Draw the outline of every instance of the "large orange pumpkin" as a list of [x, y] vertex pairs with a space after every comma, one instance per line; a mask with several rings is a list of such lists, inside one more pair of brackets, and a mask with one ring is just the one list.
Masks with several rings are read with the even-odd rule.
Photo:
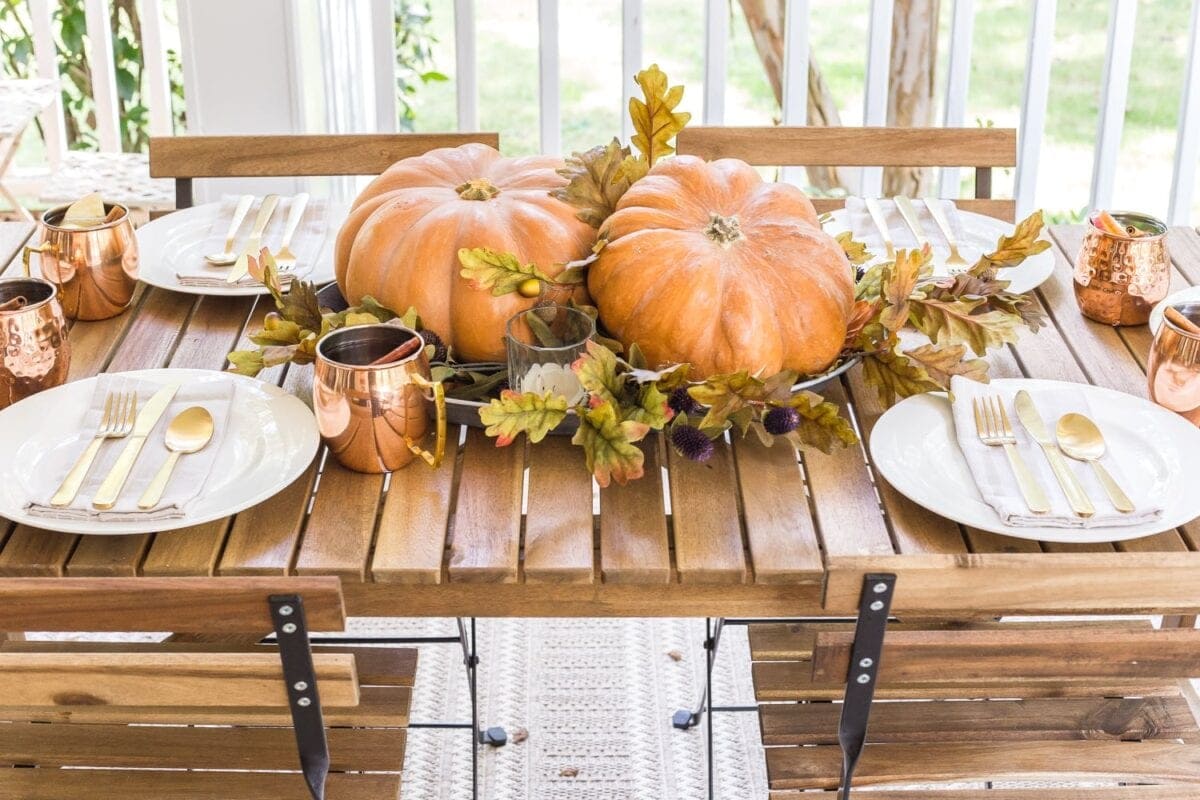
[[810, 375], [822, 371], [837, 357], [845, 337], [854, 291], [852, 270], [839, 244], [821, 230], [814, 208], [802, 191], [788, 184], [764, 182], [755, 169], [736, 158], [707, 162], [694, 156], [677, 156], [660, 162], [626, 192], [600, 231], [609, 241], [589, 270], [588, 288], [606, 329], [626, 345], [637, 343], [653, 366], [690, 361], [694, 378], [743, 370], [770, 375], [787, 368]]
[[[425, 325], [443, 337], [461, 361], [504, 361], [503, 331], [507, 319], [539, 301], [513, 293], [495, 298], [489, 290], [476, 288], [460, 275], [459, 249], [483, 247], [514, 254], [523, 263], [534, 263], [551, 278], [561, 270], [559, 265], [588, 255], [596, 231], [576, 218], [574, 208], [548, 195], [567, 181], [555, 173], [563, 161], [552, 157], [503, 158], [493, 147], [474, 143], [454, 148], [443, 148], [398, 162], [369, 184], [356, 200], [338, 236], [335, 259], [337, 283], [352, 305], [368, 294], [395, 311], [416, 307]], [[575, 299], [586, 300], [586, 290], [579, 286]], [[565, 303], [568, 293], [554, 299]]]

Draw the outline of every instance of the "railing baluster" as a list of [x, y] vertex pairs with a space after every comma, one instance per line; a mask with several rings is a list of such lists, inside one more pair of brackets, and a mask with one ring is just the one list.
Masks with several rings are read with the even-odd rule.
[[[962, 127], [965, 121], [970, 69], [974, 19], [974, 0], [957, 0], [954, 4], [951, 27], [946, 94], [943, 121], [945, 127]], [[960, 167], [944, 167], [941, 171], [939, 195], [946, 198], [957, 198], [960, 194]]]
[[[810, 52], [808, 33], [809, 19], [809, 0], [786, 0], [784, 14], [784, 59], [782, 93], [782, 123], [788, 126], [801, 126], [807, 124], [808, 92], [808, 75]], [[804, 181], [805, 173], [802, 167], [784, 166], [781, 172], [781, 180], [799, 185]]]
[[474, 0], [454, 0], [456, 79], [457, 101], [457, 123], [459, 131], [475, 131], [479, 128], [478, 117], [478, 102], [476, 56]]
[[1103, 208], [1111, 205], [1126, 105], [1138, 0], [1111, 0], [1103, 87], [1101, 97], [1097, 140], [1095, 145], [1090, 197], [1091, 208]]
[[93, 98], [95, 105], [97, 135], [102, 151], [121, 152], [121, 140], [118, 124], [118, 109], [109, 7], [108, 0], [84, 0], [86, 30], [90, 44], [89, 57], [92, 80]]
[[[894, 0], [871, 0], [869, 25], [863, 121], [864, 126], [886, 126], [890, 67], [890, 58]], [[863, 196], [878, 196], [882, 190], [882, 167], [868, 167], [862, 169], [860, 192]]]
[[560, 79], [558, 0], [538, 0], [539, 56], [539, 112], [541, 153], [558, 154], [561, 150]]
[[703, 120], [705, 125], [721, 125], [724, 121], [728, 39], [729, 37], [729, 8], [726, 0], [706, 0], [705, 7], [704, 95]]
[[622, 0], [622, 80], [623, 94], [620, 115], [622, 127], [622, 141], [627, 142], [631, 139], [633, 133], [631, 120], [627, 110], [629, 98], [636, 95], [638, 88], [634, 79], [635, 74], [642, 68], [643, 36], [643, 0]]
[[381, 2], [377, 0], [371, 4], [370, 12], [373, 59], [373, 68], [375, 80], [375, 111], [376, 115], [375, 130], [379, 132], [394, 132], [398, 130], [398, 110], [396, 77], [395, 16], [392, 2], [388, 1]]
[[1018, 161], [1015, 180], [1016, 217], [1022, 218], [1035, 208], [1038, 165], [1045, 124], [1056, 6], [1056, 0], [1033, 0], [1033, 11], [1029, 39], [1018, 146]]
[[145, 102], [148, 110], [150, 135], [163, 136], [173, 134], [173, 121], [170, 90], [163, 33], [162, 0], [142, 0], [141, 19], [142, 41], [142, 52], [147, 79], [147, 96]]
[[1196, 177], [1197, 163], [1200, 159], [1200, 4], [1193, 1], [1188, 56], [1178, 124], [1177, 141], [1168, 215], [1169, 225], [1186, 225], [1191, 215], [1191, 205]]
[[[29, 0], [29, 9], [31, 14], [33, 43], [39, 77], [47, 79], [61, 79], [58, 72], [56, 48], [52, 20], [51, 0]], [[52, 169], [57, 168], [66, 149], [64, 112], [60, 93], [56, 92], [53, 101], [39, 117], [44, 135], [48, 159]]]

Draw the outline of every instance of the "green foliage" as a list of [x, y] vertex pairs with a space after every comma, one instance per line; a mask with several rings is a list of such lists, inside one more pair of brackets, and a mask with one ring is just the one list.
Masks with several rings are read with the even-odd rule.
[[449, 77], [433, 68], [433, 46], [437, 41], [431, 31], [432, 14], [427, 3], [416, 0], [395, 0], [395, 13], [396, 91], [399, 129], [412, 132], [417, 113], [412, 101], [420, 86], [430, 83], [447, 81]]

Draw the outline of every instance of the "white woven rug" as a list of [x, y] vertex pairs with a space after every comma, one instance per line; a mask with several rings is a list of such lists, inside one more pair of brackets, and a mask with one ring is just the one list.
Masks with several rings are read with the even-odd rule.
[[[673, 711], [694, 705], [704, 676], [703, 621], [675, 619], [581, 620], [479, 620], [481, 723], [506, 728], [510, 744], [501, 748], [482, 748], [480, 797], [489, 800], [696, 800], [706, 797], [704, 726], [684, 732], [670, 726]], [[414, 730], [409, 735], [403, 786], [404, 800], [463, 800], [470, 791], [469, 732]], [[716, 771], [720, 798], [756, 800], [768, 797], [756, 714], [724, 713], [715, 716]], [[459, 646], [440, 644], [422, 646], [411, 720], [416, 721], [469, 721], [470, 705]], [[753, 699], [745, 628], [730, 628], [724, 633], [715, 679], [718, 704], [749, 704]], [[350, 630], [361, 635], [455, 634], [454, 620], [355, 619]]]

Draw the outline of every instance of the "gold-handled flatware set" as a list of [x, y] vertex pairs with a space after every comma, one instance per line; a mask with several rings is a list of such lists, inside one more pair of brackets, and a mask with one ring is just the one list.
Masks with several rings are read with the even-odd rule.
[[[949, 253], [944, 262], [950, 273], [954, 274], [967, 268], [970, 264], [962, 255], [959, 249], [959, 244], [949, 220], [940, 202], [921, 199], [919, 201], [944, 237]], [[913, 235], [919, 247], [930, 246], [931, 242], [921, 219], [918, 208], [913, 199], [899, 194], [891, 198], [904, 224]], [[867, 211], [883, 242], [888, 260], [894, 258], [896, 249], [884, 209], [878, 198], [864, 197], [863, 201]]]

